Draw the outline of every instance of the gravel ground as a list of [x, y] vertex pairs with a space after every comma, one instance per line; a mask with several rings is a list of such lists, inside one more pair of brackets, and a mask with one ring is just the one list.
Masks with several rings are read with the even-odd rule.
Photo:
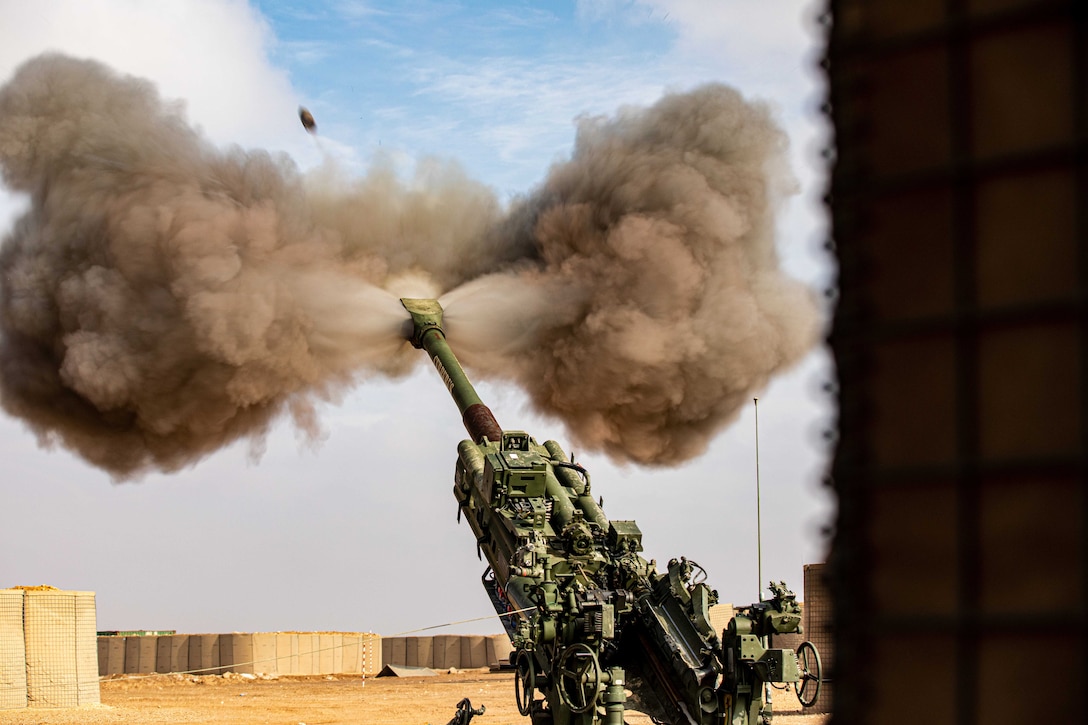
[[[147, 677], [123, 677], [101, 681], [101, 706], [64, 709], [30, 709], [0, 711], [0, 725], [93, 725], [123, 723], [207, 723], [219, 725], [247, 725], [263, 723], [282, 725], [312, 725], [332, 723], [365, 723], [369, 725], [444, 725], [453, 717], [458, 701], [467, 696], [474, 706], [485, 705], [486, 713], [473, 719], [473, 725], [504, 725], [529, 722], [518, 714], [513, 693], [512, 673], [492, 673], [485, 671], [466, 671], [429, 677], [362, 679], [358, 676], [279, 677], [264, 679], [246, 679], [239, 675], [215, 676], [158, 675]], [[828, 715], [802, 715], [792, 692], [775, 692], [776, 725], [822, 725], [828, 721]], [[650, 719], [640, 714], [631, 712], [626, 719], [629, 725], [651, 725]]]

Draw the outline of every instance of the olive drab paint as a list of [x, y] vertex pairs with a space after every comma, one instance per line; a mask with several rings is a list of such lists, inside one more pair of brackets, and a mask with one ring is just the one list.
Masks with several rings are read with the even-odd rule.
[[[622, 725], [625, 709], [644, 711], [657, 722], [705, 725], [763, 725], [774, 715], [764, 694], [770, 683], [793, 683], [803, 705], [814, 702], [821, 678], [818, 657], [806, 657], [801, 668], [795, 650], [767, 647], [769, 635], [801, 631], [801, 609], [785, 583], [770, 583], [771, 598], [739, 609], [720, 632], [711, 624], [710, 609], [719, 601], [701, 566], [683, 557], [669, 561], [664, 574], [642, 556], [642, 533], [634, 521], [610, 521], [592, 495], [589, 472], [569, 459], [556, 441], [540, 444], [524, 431], [502, 430], [476, 392], [446, 340], [441, 306], [435, 299], [401, 299], [413, 322], [405, 337], [429, 355], [462, 414], [470, 439], [459, 443], [454, 490], [459, 512], [475, 535], [478, 553], [488, 564], [481, 581], [515, 648], [509, 661], [516, 667], [515, 695], [521, 714], [550, 725]], [[801, 644], [807, 654], [812, 644]]]

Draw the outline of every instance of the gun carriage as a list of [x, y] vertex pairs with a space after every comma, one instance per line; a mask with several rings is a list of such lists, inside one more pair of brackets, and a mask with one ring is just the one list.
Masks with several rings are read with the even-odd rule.
[[705, 583], [706, 573], [694, 562], [682, 557], [669, 561], [664, 572], [642, 557], [642, 533], [634, 521], [609, 520], [592, 493], [589, 472], [571, 460], [555, 440], [540, 444], [524, 431], [502, 429], [476, 392], [446, 340], [440, 304], [434, 299], [401, 299], [412, 320], [406, 336], [414, 346], [426, 351], [461, 412], [469, 438], [458, 443], [454, 488], [459, 521], [463, 515], [476, 538], [478, 554], [488, 563], [482, 582], [514, 645], [515, 695], [520, 712], [536, 725], [622, 725], [625, 709], [644, 711], [656, 722], [677, 725], [760, 725], [772, 718], [767, 686], [774, 683], [792, 683], [803, 706], [814, 704], [821, 680], [818, 652], [806, 641], [796, 651], [767, 647], [769, 635], [801, 632], [800, 607], [784, 583], [770, 583], [771, 598], [739, 609], [720, 632], [711, 623], [710, 612], [718, 594]]

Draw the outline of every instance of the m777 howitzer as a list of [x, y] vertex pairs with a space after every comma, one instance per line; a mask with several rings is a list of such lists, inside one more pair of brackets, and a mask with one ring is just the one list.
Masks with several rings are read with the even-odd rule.
[[501, 429], [490, 410], [481, 401], [446, 341], [440, 304], [434, 299], [401, 299], [413, 322], [406, 334], [414, 346], [426, 351], [458, 406], [470, 438], [459, 443], [454, 487], [459, 519], [463, 513], [488, 564], [482, 582], [514, 645], [515, 695], [520, 712], [536, 725], [623, 725], [625, 709], [646, 712], [655, 722], [673, 725], [759, 725], [770, 722], [772, 714], [766, 687], [773, 683], [792, 683], [803, 706], [812, 706], [819, 691], [819, 656], [808, 641], [794, 650], [766, 648], [768, 635], [800, 632], [800, 607], [784, 584], [771, 584], [772, 598], [739, 609], [721, 632], [710, 623], [710, 608], [718, 601], [700, 566], [684, 558], [670, 560], [665, 573], [657, 573], [655, 562], [641, 558], [642, 534], [634, 521], [610, 521], [592, 495], [589, 473], [569, 459], [556, 441], [539, 444], [525, 432]]

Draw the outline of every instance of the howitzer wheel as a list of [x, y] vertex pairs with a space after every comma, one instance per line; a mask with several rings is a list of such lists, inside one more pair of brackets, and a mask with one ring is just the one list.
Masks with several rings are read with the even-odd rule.
[[810, 641], [803, 641], [796, 650], [800, 679], [794, 683], [795, 692], [801, 705], [806, 708], [814, 705], [818, 696], [822, 679], [822, 665], [818, 651]]
[[561, 702], [568, 707], [573, 713], [582, 714], [589, 712], [596, 706], [601, 690], [601, 668], [595, 652], [586, 643], [576, 643], [563, 650], [556, 663], [554, 677]]
[[518, 650], [515, 660], [516, 664], [515, 687], [515, 697], [519, 712], [523, 716], [530, 716], [531, 708], [536, 687], [536, 667], [533, 655], [530, 651]]

